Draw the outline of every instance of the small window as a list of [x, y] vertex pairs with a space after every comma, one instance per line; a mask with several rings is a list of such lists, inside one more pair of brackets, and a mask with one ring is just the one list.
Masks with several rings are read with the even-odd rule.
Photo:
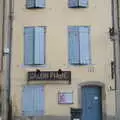
[[89, 65], [91, 63], [90, 48], [90, 42], [89, 31], [89, 27], [85, 26], [70, 26], [68, 27], [68, 31], [69, 47], [69, 62], [70, 64], [79, 65]]
[[41, 65], [45, 64], [45, 27], [25, 27], [24, 30], [24, 61], [25, 65]]
[[30, 9], [31, 8], [44, 8], [45, 6], [45, 0], [26, 0], [26, 8]]
[[88, 0], [68, 0], [68, 7], [71, 8], [84, 8], [88, 7]]

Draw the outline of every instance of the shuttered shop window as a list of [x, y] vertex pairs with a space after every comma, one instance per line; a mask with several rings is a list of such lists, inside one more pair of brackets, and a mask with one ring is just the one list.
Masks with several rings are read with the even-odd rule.
[[88, 7], [88, 0], [68, 0], [68, 7], [71, 8], [77, 8], [81, 7], [85, 8]]
[[26, 116], [40, 116], [44, 115], [44, 103], [45, 105], [44, 100], [45, 102], [44, 95], [44, 86], [32, 85], [30, 86], [25, 86], [23, 89], [23, 97], [22, 101], [23, 105], [23, 115]]
[[45, 6], [45, 0], [26, 0], [26, 8], [44, 8]]
[[25, 27], [24, 30], [24, 42], [25, 40], [24, 45], [24, 61], [25, 65], [41, 65], [45, 64], [45, 27]]
[[87, 65], [91, 64], [91, 59], [90, 52], [91, 54], [90, 50], [91, 52], [90, 47], [90, 38], [89, 34], [90, 28], [86, 26], [70, 26], [68, 27], [68, 31], [69, 47], [69, 62], [70, 64], [83, 65]]

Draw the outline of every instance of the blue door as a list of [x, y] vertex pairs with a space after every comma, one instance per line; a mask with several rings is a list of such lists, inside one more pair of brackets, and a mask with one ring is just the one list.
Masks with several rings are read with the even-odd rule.
[[83, 109], [82, 114], [82, 120], [102, 120], [102, 100], [101, 91], [101, 87], [93, 86], [84, 86], [82, 89], [82, 111]]

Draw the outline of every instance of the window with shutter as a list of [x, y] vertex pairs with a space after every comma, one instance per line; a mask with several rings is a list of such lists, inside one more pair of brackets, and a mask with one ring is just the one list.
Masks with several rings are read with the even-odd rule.
[[79, 1], [77, 0], [68, 0], [68, 4], [69, 8], [75, 8], [79, 7]]
[[79, 7], [84, 7], [82, 8], [86, 7], [84, 8], [88, 7], [88, 0], [79, 0]]
[[24, 30], [24, 42], [25, 40], [24, 45], [24, 61], [25, 65], [41, 65], [45, 64], [45, 27], [25, 27]]
[[81, 7], [85, 8], [88, 7], [88, 0], [68, 0], [68, 7], [71, 8], [81, 8], [79, 7], [83, 8]]
[[25, 86], [23, 89], [23, 97], [22, 101], [23, 105], [22, 103], [23, 107], [22, 106], [23, 110], [23, 115], [26, 116], [43, 116], [44, 114], [44, 103], [45, 105], [44, 100], [45, 102], [44, 95], [44, 86], [32, 85], [28, 85], [30, 86]]
[[69, 63], [72, 64], [87, 65], [89, 65], [91, 62], [90, 49], [90, 45], [89, 30], [90, 32], [89, 27], [85, 26], [70, 26], [68, 27], [68, 31], [69, 47]]
[[30, 8], [28, 9], [33, 8], [44, 8], [45, 6], [45, 0], [26, 0], [26, 8]]

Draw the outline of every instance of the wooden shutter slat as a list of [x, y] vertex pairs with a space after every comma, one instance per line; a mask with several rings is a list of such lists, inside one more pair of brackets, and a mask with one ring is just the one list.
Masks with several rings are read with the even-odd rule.
[[44, 64], [45, 62], [45, 27], [36, 27], [35, 30], [35, 62], [34, 60], [35, 64]]
[[23, 112], [24, 110], [23, 115], [26, 116], [40, 116], [44, 115], [44, 100], [45, 102], [44, 97], [44, 86], [32, 85], [30, 86], [28, 86], [24, 87], [23, 98]]
[[88, 5], [88, 0], [79, 0], [79, 7], [87, 7]]
[[35, 6], [35, 0], [26, 0], [26, 7], [29, 8], [34, 8]]
[[73, 8], [74, 8], [78, 7], [79, 3], [79, 1], [77, 0], [68, 0], [68, 7]]
[[68, 26], [68, 30], [69, 44], [69, 60], [70, 64], [79, 64], [79, 34], [78, 27], [74, 26], [70, 26], [69, 28]]
[[89, 31], [89, 27], [79, 27], [79, 31], [80, 45], [80, 64], [90, 64], [91, 61], [90, 56], [90, 44]]
[[36, 0], [36, 7], [40, 8], [44, 8], [45, 6], [45, 0]]
[[27, 86], [25, 86], [23, 92], [23, 115], [25, 116], [29, 116], [33, 115], [33, 103], [32, 105], [33, 97], [33, 93], [31, 87]]
[[26, 65], [33, 64], [33, 46], [34, 42], [33, 44], [34, 36], [34, 28], [32, 27], [25, 27], [24, 30], [24, 61]]

